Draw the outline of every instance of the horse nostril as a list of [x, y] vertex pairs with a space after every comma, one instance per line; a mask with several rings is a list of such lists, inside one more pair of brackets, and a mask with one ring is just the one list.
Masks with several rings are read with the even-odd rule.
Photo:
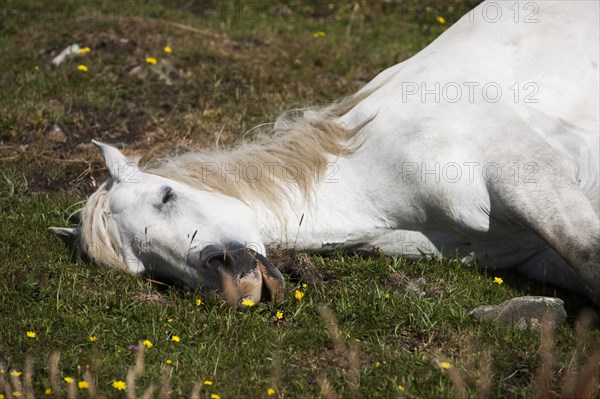
[[227, 262], [228, 255], [224, 252], [219, 252], [221, 253], [216, 253], [212, 254], [206, 258], [205, 263], [206, 267], [215, 269], [219, 267], [220, 266], [225, 266]]

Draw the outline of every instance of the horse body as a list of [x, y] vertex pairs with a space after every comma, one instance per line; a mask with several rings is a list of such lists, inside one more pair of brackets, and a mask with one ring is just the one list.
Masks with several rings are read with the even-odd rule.
[[[516, 245], [523, 237], [514, 240], [516, 246], [507, 245], [508, 237], [524, 227], [522, 222], [502, 213], [507, 210], [491, 209], [500, 205], [496, 185], [506, 185], [526, 189], [528, 184], [551, 196], [557, 188], [541, 176], [564, 172], [571, 178], [578, 173], [579, 185], [597, 214], [599, 209], [598, 186], [599, 167], [598, 142], [598, 41], [582, 24], [592, 29], [598, 25], [597, 3], [557, 4], [553, 2], [540, 6], [537, 24], [515, 23], [505, 3], [502, 9], [505, 16], [496, 23], [477, 21], [485, 3], [466, 16], [421, 52], [410, 59], [383, 72], [361, 91], [376, 90], [340, 119], [342, 124], [356, 126], [370, 116], [377, 115], [360, 133], [367, 138], [361, 151], [348, 160], [330, 156], [330, 162], [337, 165], [341, 177], [332, 184], [321, 184], [317, 196], [324, 212], [315, 214], [313, 225], [348, 226], [346, 233], [353, 247], [353, 233], [369, 227], [375, 237], [366, 246], [377, 244], [377, 236], [388, 236], [390, 230], [400, 229], [441, 231], [449, 234], [448, 240], [458, 242], [469, 237], [494, 240], [508, 252], [520, 249]], [[405, 255], [401, 241], [394, 240], [385, 252]], [[496, 266], [513, 266], [528, 258], [529, 250], [522, 255]], [[443, 86], [462, 88], [461, 96], [443, 92]], [[337, 205], [341, 197], [345, 198], [344, 205], [351, 204], [347, 197], [356, 197], [354, 205], [340, 209]], [[487, 83], [489, 90], [498, 87], [503, 91], [499, 95], [481, 92]], [[310, 221], [305, 220], [307, 237], [315, 237]], [[546, 245], [542, 240], [530, 239], [538, 250]], [[336, 222], [318, 222], [330, 219], [332, 210], [338, 214]], [[530, 91], [515, 97], [527, 82]], [[363, 217], [355, 226], [345, 219]], [[535, 95], [527, 101], [524, 96], [535, 91]], [[288, 235], [295, 239], [297, 233], [291, 230]], [[406, 232], [407, 238], [419, 236]], [[294, 218], [299, 219], [298, 205]], [[410, 238], [404, 242], [420, 242]]]
[[[536, 23], [517, 22], [512, 3], [483, 3], [414, 57], [382, 72], [345, 104], [323, 110], [307, 110], [295, 124], [284, 118], [277, 122], [286, 130], [311, 129], [321, 132], [306, 138], [314, 150], [315, 175], [299, 183], [267, 172], [271, 184], [254, 188], [248, 176], [242, 178], [248, 186], [243, 195], [225, 196], [226, 190], [189, 188], [187, 174], [192, 167], [180, 160], [177, 174], [166, 167], [139, 173], [145, 187], [132, 200], [131, 189], [124, 190], [124, 211], [120, 212], [118, 196], [110, 187], [108, 213], [116, 220], [105, 222], [122, 240], [115, 245], [130, 248], [133, 272], [170, 267], [170, 277], [193, 287], [202, 269], [197, 263], [208, 243], [236, 242], [251, 246], [263, 256], [267, 247], [285, 246], [314, 251], [338, 249], [380, 250], [387, 254], [420, 257], [427, 254], [454, 257], [458, 253], [466, 264], [476, 260], [492, 267], [518, 267], [528, 276], [577, 291], [600, 303], [599, 145], [598, 38], [598, 2], [547, 2], [540, 4], [534, 16]], [[265, 173], [274, 162], [297, 161], [289, 138], [276, 137], [269, 141], [226, 154], [227, 168], [247, 165], [255, 159]], [[161, 222], [140, 204], [141, 198], [155, 198], [154, 210], [165, 200], [165, 187], [175, 191], [178, 199], [169, 212], [170, 221]], [[128, 160], [113, 148], [100, 144], [115, 183], [122, 180], [118, 172]], [[262, 281], [281, 280], [268, 264], [262, 270]], [[502, 15], [492, 23], [483, 12], [493, 6]], [[285, 198], [279, 201], [264, 200], [265, 192], [273, 189]], [[138, 242], [145, 241], [153, 233], [152, 245], [141, 248]], [[235, 294], [235, 301], [248, 295], [260, 300], [260, 294]], [[170, 230], [169, 239], [159, 238]], [[530, 3], [514, 3], [524, 8]]]

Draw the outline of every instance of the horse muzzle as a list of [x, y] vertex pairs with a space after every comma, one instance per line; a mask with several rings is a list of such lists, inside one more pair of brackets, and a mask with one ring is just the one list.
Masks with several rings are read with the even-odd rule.
[[282, 300], [284, 293], [284, 280], [281, 274], [266, 257], [242, 244], [236, 243], [229, 243], [223, 246], [211, 245], [204, 248], [199, 255], [200, 264], [199, 271], [209, 272], [217, 281], [215, 282], [224, 300], [232, 306], [241, 307], [260, 302], [262, 300]]

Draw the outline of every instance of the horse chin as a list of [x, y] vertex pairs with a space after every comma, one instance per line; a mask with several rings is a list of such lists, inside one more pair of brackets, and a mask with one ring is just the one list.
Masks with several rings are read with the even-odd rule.
[[247, 272], [242, 276], [232, 277], [230, 275], [222, 279], [223, 299], [232, 306], [242, 308], [249, 307], [262, 301], [278, 301], [283, 299], [284, 293], [284, 280], [282, 275], [272, 264], [267, 258], [253, 251], [249, 250], [255, 263], [253, 270]]

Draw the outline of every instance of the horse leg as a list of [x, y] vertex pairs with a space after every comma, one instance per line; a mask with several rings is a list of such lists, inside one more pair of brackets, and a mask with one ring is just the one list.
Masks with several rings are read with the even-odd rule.
[[[550, 246], [575, 272], [583, 284], [582, 291], [596, 304], [600, 304], [600, 223], [590, 202], [577, 186], [576, 173], [568, 163], [558, 161], [554, 164], [540, 160], [540, 179], [534, 183], [512, 182], [508, 184], [506, 180], [498, 184], [492, 184], [491, 189], [493, 195], [492, 208], [498, 207], [501, 214], [506, 215], [514, 222], [530, 229]], [[566, 282], [568, 286], [573, 282]], [[558, 154], [555, 159], [561, 158]]]
[[547, 284], [573, 292], [584, 295], [586, 295], [584, 285], [576, 271], [570, 266], [551, 248], [547, 248], [528, 259], [517, 267], [517, 270], [528, 278], [542, 283]]

